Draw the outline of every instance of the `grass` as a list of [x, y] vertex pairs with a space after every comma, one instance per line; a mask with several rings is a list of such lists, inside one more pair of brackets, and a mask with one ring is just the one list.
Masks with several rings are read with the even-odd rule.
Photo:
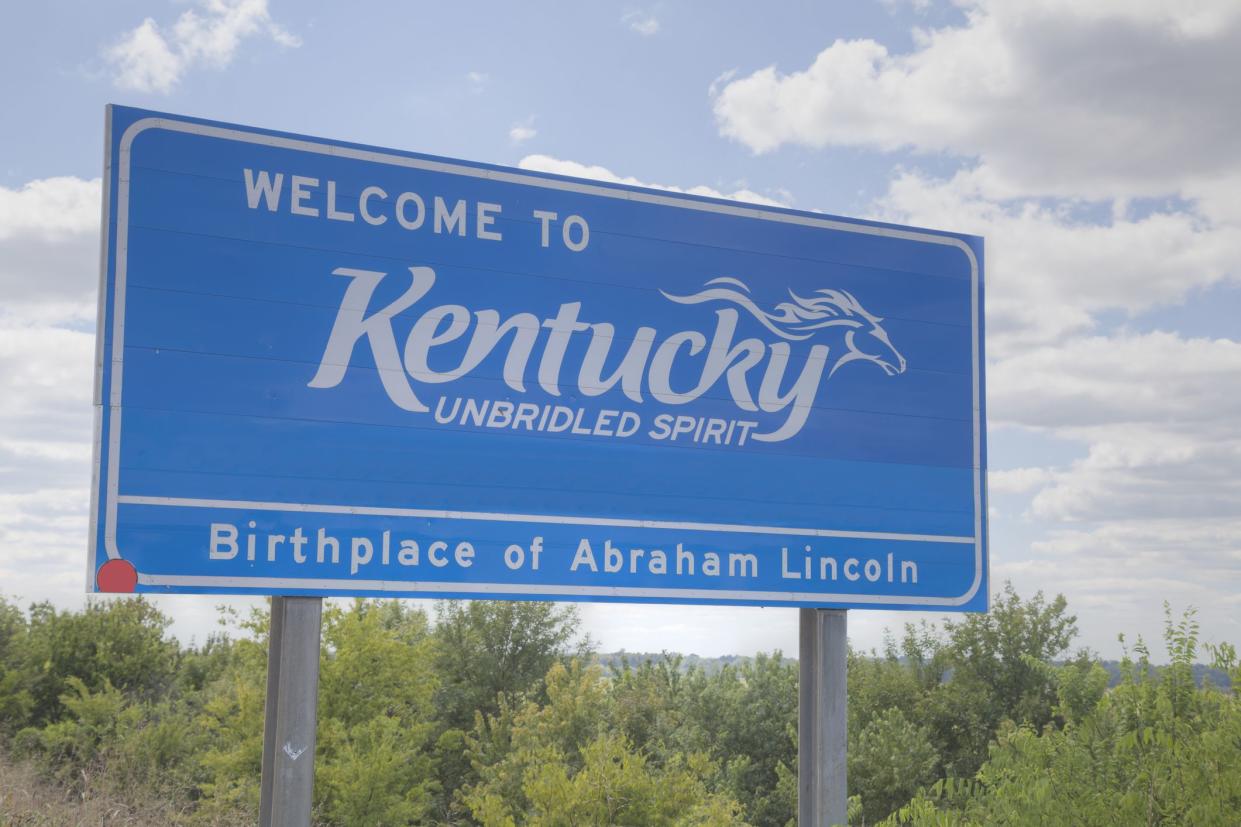
[[[166, 802], [148, 802], [136, 803], [102, 791], [105, 785], [83, 776], [80, 792], [68, 790], [47, 779], [33, 764], [11, 758], [0, 751], [0, 827], [60, 827], [64, 825], [98, 825], [102, 827], [165, 827], [186, 822], [186, 814]], [[220, 822], [220, 824], [248, 823], [244, 820]]]
[[14, 761], [0, 754], [0, 825], [26, 826], [94, 824], [103, 825], [153, 825], [167, 822], [148, 818], [132, 811], [126, 803], [95, 796], [69, 794], [43, 778], [34, 767], [27, 763]]

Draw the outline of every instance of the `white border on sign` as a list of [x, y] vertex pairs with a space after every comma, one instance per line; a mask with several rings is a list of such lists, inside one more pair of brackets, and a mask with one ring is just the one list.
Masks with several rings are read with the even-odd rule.
[[[927, 232], [866, 225], [729, 204], [722, 204], [645, 191], [618, 189], [572, 180], [555, 179], [275, 135], [149, 116], [132, 123], [121, 138], [117, 160], [117, 221], [114, 275], [106, 501], [104, 512], [104, 546], [109, 559], [121, 558], [116, 538], [118, 504], [356, 514], [529, 523], [614, 526], [964, 544], [974, 545], [974, 578], [968, 591], [960, 597], [922, 597], [898, 595], [872, 595], [481, 583], [439, 583], [404, 581], [137, 574], [142, 585], [253, 589], [354, 590], [397, 593], [459, 593], [544, 595], [550, 597], [625, 597], [801, 603], [894, 604], [928, 606], [960, 606], [972, 600], [982, 583], [984, 538], [982, 507], [979, 308], [979, 267], [971, 247], [960, 239]], [[973, 537], [906, 534], [708, 523], [317, 504], [240, 501], [124, 495], [119, 494], [119, 469], [131, 147], [137, 135], [152, 128], [430, 171], [638, 202], [951, 246], [963, 251], [971, 267], [971, 296], [974, 496], [975, 522]], [[99, 319], [104, 319], [111, 174], [111, 106], [105, 136], [104, 206]], [[101, 440], [101, 411], [96, 411], [91, 538], [87, 589], [94, 591]], [[102, 323], [97, 329], [96, 405], [102, 405]]]

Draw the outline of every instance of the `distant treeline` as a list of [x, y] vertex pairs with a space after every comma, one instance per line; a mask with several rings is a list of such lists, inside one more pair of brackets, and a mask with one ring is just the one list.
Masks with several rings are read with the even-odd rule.
[[[676, 655], [682, 670], [701, 669], [708, 674], [714, 674], [727, 667], [736, 667], [752, 662], [752, 657], [737, 655], [726, 655], [715, 657], [707, 657], [694, 654]], [[669, 653], [629, 652], [622, 650], [616, 652], [595, 654], [595, 659], [606, 669], [620, 668], [626, 662], [633, 666], [646, 662], [657, 662], [668, 657]], [[1227, 672], [1204, 663], [1194, 663], [1192, 669], [1195, 685], [1201, 687], [1205, 684], [1225, 688], [1231, 688], [1231, 681]], [[1125, 661], [1101, 659], [1096, 661], [1109, 674], [1108, 689], [1121, 684], [1126, 675]], [[1158, 668], [1152, 664], [1149, 668], [1149, 677], [1157, 677]], [[1061, 660], [1051, 662], [1056, 666], [1064, 666], [1068, 662]], [[788, 658], [791, 663], [797, 663], [796, 658]], [[951, 679], [951, 671], [944, 676]]]
[[[324, 613], [315, 786], [315, 821], [322, 825], [484, 825], [488, 827], [571, 827], [575, 825], [794, 825], [797, 781], [797, 664], [778, 653], [719, 660], [676, 655], [595, 654], [571, 604], [444, 601], [428, 613], [407, 602], [333, 601]], [[1172, 662], [1156, 668], [1140, 639], [1112, 669], [1086, 652], [1071, 653], [1077, 627], [1062, 597], [1021, 599], [1010, 586], [995, 598], [992, 612], [906, 628], [879, 651], [849, 653], [849, 778], [851, 824], [982, 825], [1231, 825], [1241, 810], [1241, 701], [1223, 686], [1241, 677], [1234, 647], [1201, 647], [1193, 614], [1167, 619], [1165, 640]], [[44, 602], [23, 608], [0, 599], [0, 823], [253, 824], [257, 814], [265, 688], [267, 612], [221, 613], [221, 629], [202, 644], [187, 646], [165, 636], [170, 620], [147, 601], [134, 598], [95, 602], [82, 611], [61, 611]], [[26, 800], [35, 777], [78, 815], [30, 817], [11, 808]]]
[[[752, 663], [753, 657], [738, 655], [727, 655], [716, 657], [706, 657], [695, 654], [681, 654], [665, 651], [657, 653], [643, 652], [629, 652], [622, 650], [616, 652], [595, 654], [594, 659], [606, 670], [622, 669], [626, 663], [631, 667], [637, 667], [644, 663], [657, 663], [675, 657], [679, 669], [684, 673], [698, 668], [710, 675], [718, 673], [727, 667], [737, 668]], [[796, 663], [795, 659], [789, 658], [789, 663]]]

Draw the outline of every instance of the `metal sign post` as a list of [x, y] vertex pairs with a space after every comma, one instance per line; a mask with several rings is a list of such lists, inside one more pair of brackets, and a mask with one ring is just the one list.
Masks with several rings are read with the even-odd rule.
[[273, 597], [271, 611], [267, 692], [264, 727], [260, 811], [260, 827], [302, 827], [311, 823], [317, 708], [322, 601], [321, 597]]
[[802, 608], [800, 612], [799, 777], [798, 804], [798, 824], [808, 827], [824, 827], [847, 824], [847, 610]]

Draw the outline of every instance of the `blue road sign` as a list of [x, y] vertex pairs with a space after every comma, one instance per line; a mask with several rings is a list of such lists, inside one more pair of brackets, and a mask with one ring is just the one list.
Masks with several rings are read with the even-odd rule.
[[88, 587], [103, 591], [440, 596], [977, 610], [987, 605], [982, 241], [974, 237], [569, 178], [111, 106], [108, 111], [104, 246], [97, 362], [96, 468]]

